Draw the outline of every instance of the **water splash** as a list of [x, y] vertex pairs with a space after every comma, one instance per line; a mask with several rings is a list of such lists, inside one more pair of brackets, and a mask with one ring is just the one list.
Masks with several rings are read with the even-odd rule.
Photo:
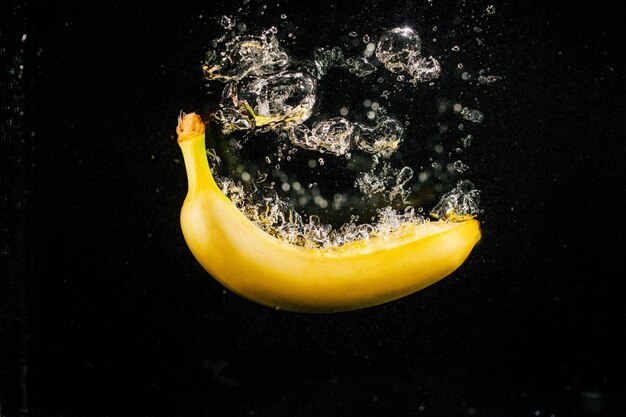
[[288, 131], [288, 138], [294, 144], [303, 148], [320, 152], [333, 154], [339, 156], [345, 155], [349, 152], [351, 143], [355, 134], [355, 127], [351, 122], [344, 118], [336, 118], [315, 123], [312, 130], [305, 126], [297, 126], [291, 127]]
[[253, 78], [246, 82], [240, 83], [229, 82], [224, 90], [219, 109], [215, 117], [222, 122], [222, 129], [225, 134], [238, 130], [246, 130], [264, 127], [273, 128], [302, 123], [310, 117], [316, 100], [315, 92], [316, 88], [316, 81], [309, 75], [299, 72], [293, 72], [285, 71], [262, 78]]
[[[279, 187], [261, 185], [268, 175], [260, 173], [256, 181], [245, 171], [246, 188], [233, 180], [215, 175], [223, 191], [245, 215], [265, 231], [289, 243], [312, 248], [338, 247], [351, 242], [365, 241], [374, 236], [388, 237], [407, 232], [414, 225], [429, 221], [410, 205], [414, 171], [412, 167], [392, 168], [391, 158], [405, 141], [417, 138], [405, 138], [405, 125], [395, 118], [386, 115], [388, 109], [373, 99], [367, 99], [365, 122], [347, 119], [354, 112], [345, 105], [339, 108], [342, 117], [318, 116], [319, 90], [325, 76], [333, 69], [363, 80], [377, 72], [376, 86], [382, 99], [389, 100], [391, 90], [397, 92], [395, 86], [378, 86], [385, 83], [384, 72], [391, 73], [398, 82], [406, 81], [413, 85], [439, 79], [442, 65], [433, 56], [422, 56], [422, 40], [413, 28], [403, 27], [384, 31], [378, 38], [362, 35], [365, 48], [360, 56], [352, 56], [340, 47], [316, 48], [310, 59], [299, 59], [291, 56], [280, 44], [275, 27], [256, 35], [236, 35], [231, 32], [214, 41], [202, 68], [206, 79], [224, 83], [219, 109], [213, 115], [224, 134], [270, 132], [283, 141], [275, 155], [264, 157], [274, 176], [280, 175]], [[311, 201], [324, 210], [330, 204], [338, 210], [348, 203], [348, 198], [339, 193], [327, 200], [321, 196], [316, 183], [307, 187], [288, 183], [286, 174], [279, 172], [281, 159], [290, 160], [293, 150], [286, 151], [288, 145], [297, 148], [351, 160], [354, 153], [359, 161], [370, 160], [370, 168], [363, 167], [353, 183], [365, 201], [374, 198], [387, 205], [377, 210], [371, 223], [358, 224], [358, 216], [335, 229], [314, 215], [304, 217], [275, 191], [296, 191], [301, 207]], [[460, 221], [478, 215], [479, 193], [469, 181], [459, 181], [454, 189], [442, 197], [429, 215], [448, 221]], [[463, 119], [480, 124], [484, 117], [481, 111], [460, 107], [456, 111]], [[449, 171], [464, 172], [468, 167], [459, 160], [447, 166]], [[324, 166], [324, 159], [313, 157], [309, 162], [309, 167]], [[469, 134], [460, 140], [464, 147], [468, 147], [473, 137]], [[236, 25], [235, 21], [222, 19], [226, 26]], [[433, 166], [446, 166], [445, 162], [432, 161]], [[418, 176], [421, 183], [426, 181], [423, 171]]]
[[309, 248], [339, 248], [349, 243], [356, 242], [365, 242], [374, 237], [393, 238], [415, 232], [415, 226], [429, 221], [410, 207], [406, 207], [402, 213], [398, 213], [394, 208], [386, 207], [378, 210], [375, 223], [368, 223], [356, 224], [356, 218], [335, 229], [331, 225], [323, 223], [318, 216], [312, 215], [305, 221], [288, 202], [280, 198], [274, 190], [266, 187], [253, 193], [245, 192], [243, 185], [227, 178], [218, 178], [218, 183], [223, 192], [237, 207], [247, 217], [266, 232], [282, 240], [292, 244]]
[[467, 180], [459, 180], [455, 188], [443, 195], [439, 202], [432, 210], [430, 214], [434, 217], [439, 219], [456, 222], [470, 219], [476, 217], [480, 212], [479, 206], [480, 200], [480, 191], [476, 189], [471, 181]]
[[288, 65], [288, 55], [280, 45], [277, 37], [275, 28], [270, 28], [258, 36], [237, 36], [231, 39], [224, 37], [214, 43], [214, 48], [207, 51], [205, 62], [202, 68], [207, 79], [225, 81], [240, 80], [247, 76], [262, 76], [275, 73], [286, 69]]

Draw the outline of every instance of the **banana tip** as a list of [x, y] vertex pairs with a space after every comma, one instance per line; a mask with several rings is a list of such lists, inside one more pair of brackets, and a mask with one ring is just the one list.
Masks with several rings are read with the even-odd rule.
[[178, 142], [181, 142], [191, 138], [197, 135], [205, 133], [205, 125], [201, 118], [198, 114], [194, 112], [186, 114], [181, 112], [178, 119], [178, 124], [176, 130], [178, 137]]

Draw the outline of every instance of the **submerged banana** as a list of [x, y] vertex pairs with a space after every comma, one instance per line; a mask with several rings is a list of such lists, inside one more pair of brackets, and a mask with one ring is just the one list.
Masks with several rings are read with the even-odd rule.
[[302, 312], [331, 312], [355, 310], [388, 302], [411, 294], [449, 275], [463, 263], [481, 236], [479, 222], [473, 219], [460, 222], [435, 221], [409, 227], [415, 229], [393, 240], [375, 236], [366, 241], [350, 243], [339, 248], [319, 249], [300, 247], [278, 239], [262, 230], [245, 217], [221, 191], [214, 180], [209, 168], [205, 145], [205, 127], [198, 114], [193, 113], [182, 116], [177, 127], [178, 143], [183, 153], [188, 179], [188, 193], [181, 210], [181, 226], [186, 241], [193, 255], [210, 274], [230, 290], [252, 301], [278, 309]]

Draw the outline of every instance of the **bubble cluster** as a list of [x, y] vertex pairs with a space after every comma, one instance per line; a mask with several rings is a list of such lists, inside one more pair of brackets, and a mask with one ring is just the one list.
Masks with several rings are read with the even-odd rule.
[[406, 186], [413, 177], [414, 173], [410, 167], [406, 166], [398, 170], [394, 169], [386, 162], [381, 163], [376, 157], [374, 163], [370, 171], [361, 173], [354, 183], [354, 187], [362, 194], [367, 197], [371, 197], [377, 194], [383, 195], [387, 201], [391, 203], [398, 199], [401, 202], [406, 203], [411, 192], [410, 186]]
[[215, 115], [217, 120], [222, 121], [222, 129], [226, 134], [236, 130], [244, 130], [260, 128], [274, 128], [280, 126], [301, 123], [310, 117], [316, 98], [315, 94], [316, 82], [311, 76], [300, 72], [285, 71], [262, 78], [252, 78], [244, 82], [228, 82], [223, 92], [220, 108]]
[[225, 36], [215, 41], [212, 48], [207, 52], [204, 64], [202, 68], [207, 79], [227, 81], [232, 80], [240, 80], [247, 76], [262, 76], [275, 73], [285, 69], [288, 65], [288, 55], [280, 45], [276, 34], [276, 30], [272, 28], [264, 32], [259, 36], [248, 35], [235, 37], [230, 39]]
[[[317, 85], [331, 67], [345, 69], [350, 73], [361, 78], [376, 72], [377, 68], [364, 57], [346, 58], [344, 52], [338, 47], [328, 49], [317, 48], [314, 52], [312, 61], [302, 60], [297, 68], [288, 69], [290, 57], [278, 42], [276, 29], [270, 28], [258, 36], [236, 36], [231, 39], [224, 37], [214, 43], [214, 48], [208, 51], [203, 69], [207, 79], [225, 82], [220, 108], [215, 114], [215, 119], [219, 121], [225, 134], [243, 130], [274, 130], [296, 146], [338, 156], [349, 155], [351, 147], [388, 158], [400, 146], [404, 129], [400, 122], [390, 117], [381, 117], [374, 126], [354, 123], [344, 118], [317, 121], [310, 127], [303, 124], [312, 115], [316, 101]], [[382, 35], [378, 46], [384, 48], [383, 63], [394, 73], [400, 64], [418, 80], [430, 70], [428, 64], [417, 69], [413, 62], [423, 59], [419, 56], [421, 48], [419, 38], [411, 29], [404, 28], [402, 33], [406, 35], [411, 33], [409, 45], [388, 38], [393, 31]], [[375, 119], [378, 103], [368, 114], [368, 119]], [[401, 63], [409, 59], [408, 67]], [[398, 64], [394, 66], [389, 63], [395, 60]], [[341, 115], [347, 115], [347, 108]]]
[[467, 107], [463, 107], [460, 113], [463, 118], [464, 119], [470, 121], [474, 123], [480, 123], [482, 122], [484, 118], [484, 114], [480, 111], [475, 109], [471, 109]]
[[260, 189], [253, 193], [247, 193], [242, 185], [227, 178], [219, 178], [218, 182], [221, 189], [224, 193], [236, 206], [239, 210], [262, 229], [273, 236], [292, 244], [309, 248], [339, 249], [346, 244], [354, 242], [365, 242], [374, 237], [392, 238], [402, 236], [416, 232], [415, 227], [428, 221], [411, 206], [407, 207], [400, 213], [391, 207], [387, 207], [377, 210], [377, 222], [358, 224], [353, 220], [335, 229], [332, 225], [323, 223], [318, 216], [312, 215], [305, 220], [289, 203], [279, 197], [275, 191], [269, 188]]
[[330, 153], [339, 156], [347, 154], [349, 152], [352, 139], [354, 135], [354, 125], [346, 119], [341, 117], [332, 119], [320, 121], [314, 124], [312, 129], [302, 125], [292, 127], [287, 134], [290, 141], [296, 145], [308, 149], [326, 153]]
[[[376, 46], [376, 56], [388, 70], [394, 73], [398, 73], [403, 72], [408, 74], [412, 83], [429, 81], [438, 78], [441, 71], [441, 67], [438, 61], [432, 57], [422, 57], [421, 50], [421, 40], [419, 36], [412, 28], [406, 27], [390, 29], [382, 34]], [[399, 75], [397, 80], [401, 81], [405, 80], [404, 75]]]
[[432, 210], [430, 214], [434, 217], [439, 219], [453, 221], [461, 221], [473, 218], [479, 214], [480, 191], [476, 189], [471, 181], [467, 180], [459, 180], [455, 188], [443, 195], [438, 203]]
[[[245, 215], [265, 231], [288, 243], [313, 248], [337, 248], [351, 242], [365, 241], [376, 236], [389, 237], [415, 230], [414, 226], [429, 220], [420, 214], [424, 208], [413, 209], [410, 200], [414, 182], [423, 183], [429, 179], [428, 172], [421, 171], [414, 180], [414, 169], [408, 166], [393, 168], [391, 158], [407, 139], [404, 133], [409, 120], [403, 123], [387, 114], [388, 99], [398, 92], [398, 82], [407, 82], [416, 87], [418, 83], [435, 81], [441, 74], [441, 65], [435, 57], [422, 55], [422, 40], [416, 31], [408, 26], [384, 30], [378, 37], [367, 34], [349, 33], [350, 43], [347, 48], [335, 47], [315, 48], [308, 60], [291, 56], [280, 43], [277, 29], [271, 27], [257, 35], [236, 35], [234, 28], [244, 25], [224, 15], [219, 23], [230, 32], [214, 41], [202, 67], [206, 80], [224, 83], [218, 109], [212, 115], [225, 136], [239, 131], [243, 136], [259, 133], [273, 133], [278, 140], [280, 151], [264, 158], [276, 181], [262, 184], [269, 176], [259, 172], [255, 180], [249, 172], [239, 170], [238, 175], [246, 186], [227, 178], [216, 177], [221, 189]], [[297, 148], [332, 156], [326, 159], [316, 156], [308, 158], [308, 168], [321, 167], [336, 157], [345, 160], [371, 161], [369, 165], [361, 165], [353, 185], [360, 195], [337, 193], [326, 198], [322, 196], [316, 182], [308, 184], [288, 180], [288, 176], [280, 170], [281, 159], [289, 161]], [[330, 71], [339, 71], [358, 79], [371, 79], [381, 98], [364, 99], [360, 114], [353, 104], [343, 103], [336, 107], [339, 118], [318, 111], [320, 88]], [[388, 205], [377, 210], [371, 223], [358, 223], [358, 215], [337, 229], [323, 223], [317, 215], [303, 217], [288, 201], [280, 197], [277, 191], [293, 194], [301, 206], [313, 204], [322, 209], [329, 207], [339, 210], [360, 198], [366, 201], [374, 197]], [[478, 192], [469, 181], [459, 181], [456, 188], [442, 198], [429, 215], [448, 221], [460, 221], [478, 214]], [[454, 104], [454, 112], [466, 120], [476, 123], [482, 122], [484, 116], [480, 111]], [[459, 160], [447, 165], [450, 172], [463, 173], [469, 168]], [[482, 74], [479, 83], [494, 83], [495, 77]], [[459, 141], [466, 148], [471, 143], [472, 135], [468, 134]], [[446, 167], [445, 162], [431, 160], [433, 167]], [[361, 53], [355, 56], [352, 47], [363, 47]], [[230, 144], [241, 149], [237, 141], [231, 138]]]

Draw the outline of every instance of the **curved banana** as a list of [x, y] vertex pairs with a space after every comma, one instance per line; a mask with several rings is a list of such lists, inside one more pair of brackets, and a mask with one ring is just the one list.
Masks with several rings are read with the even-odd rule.
[[409, 295], [447, 276], [462, 264], [481, 237], [479, 221], [467, 220], [459, 223], [435, 221], [413, 226], [414, 232], [395, 239], [371, 238], [366, 242], [356, 242], [332, 249], [314, 249], [297, 246], [278, 239], [263, 231], [242, 214], [217, 186], [209, 168], [205, 146], [204, 124], [196, 113], [182, 116], [177, 127], [178, 142], [183, 154], [188, 178], [188, 193], [181, 210], [181, 226], [186, 241], [193, 255], [210, 274], [230, 290], [250, 300], [273, 308], [301, 312], [333, 312], [354, 310], [384, 303]]

